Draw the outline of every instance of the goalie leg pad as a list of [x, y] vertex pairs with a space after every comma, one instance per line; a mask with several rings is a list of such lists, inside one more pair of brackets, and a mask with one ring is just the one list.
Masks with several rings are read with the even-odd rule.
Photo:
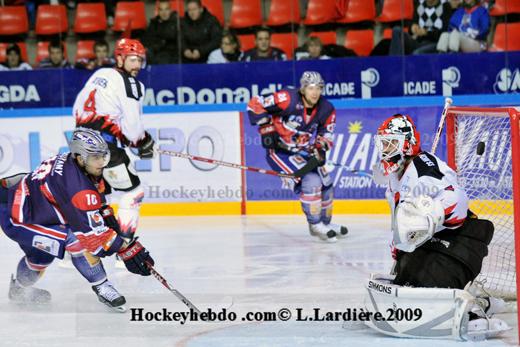
[[365, 309], [372, 313], [378, 312], [384, 317], [388, 317], [389, 312], [394, 312], [397, 319], [397, 312], [411, 312], [413, 315], [412, 319], [377, 321], [371, 314], [371, 319], [366, 322], [367, 326], [386, 335], [398, 337], [448, 339], [465, 340], [469, 316], [468, 312], [473, 302], [473, 297], [464, 290], [436, 288], [419, 288], [403, 287], [393, 284], [390, 280], [369, 279], [366, 284]]
[[138, 187], [130, 191], [123, 194], [119, 202], [118, 220], [123, 237], [132, 238], [136, 231], [138, 225], [139, 217], [139, 212], [142, 201], [144, 197], [144, 190], [142, 186], [138, 186]]

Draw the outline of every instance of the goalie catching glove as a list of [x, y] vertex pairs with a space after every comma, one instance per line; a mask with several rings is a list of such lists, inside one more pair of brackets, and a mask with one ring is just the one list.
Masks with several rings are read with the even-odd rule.
[[393, 241], [397, 249], [407, 252], [412, 252], [417, 248], [432, 238], [435, 232], [442, 230], [442, 225], [444, 222], [444, 209], [440, 201], [434, 200], [429, 196], [422, 195], [421, 196], [400, 202], [396, 208], [392, 223], [393, 235]]
[[124, 263], [128, 271], [129, 271], [135, 274], [139, 274], [143, 276], [149, 276], [151, 273], [149, 269], [148, 264], [152, 266], [154, 265], [154, 261], [148, 252], [141, 243], [137, 241], [136, 237], [129, 245], [122, 249], [117, 253], [119, 257]]

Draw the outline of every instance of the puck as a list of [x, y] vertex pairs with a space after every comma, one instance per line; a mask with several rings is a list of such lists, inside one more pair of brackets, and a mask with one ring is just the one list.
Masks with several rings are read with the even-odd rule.
[[484, 153], [485, 149], [485, 143], [481, 141], [477, 145], [476, 151], [477, 155], [482, 155]]

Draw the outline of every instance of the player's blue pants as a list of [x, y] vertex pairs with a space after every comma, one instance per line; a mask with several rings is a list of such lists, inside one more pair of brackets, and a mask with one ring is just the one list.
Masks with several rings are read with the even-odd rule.
[[25, 255], [19, 262], [17, 272], [17, 278], [22, 284], [27, 286], [34, 284], [43, 273], [44, 270], [53, 262], [54, 258], [63, 258], [65, 250], [69, 250], [73, 256], [72, 259], [74, 265], [81, 274], [91, 283], [98, 283], [106, 280], [106, 274], [100, 261], [89, 254], [80, 247], [78, 240], [66, 225], [54, 225], [46, 226], [34, 224], [28, 224], [16, 223], [12, 219], [6, 203], [0, 203], [0, 225], [5, 234], [11, 239], [19, 244]]
[[[287, 179], [283, 178], [285, 186], [292, 188], [295, 193], [300, 195], [300, 200], [303, 212], [305, 213], [307, 220], [310, 224], [315, 224], [322, 222], [326, 224], [330, 223], [332, 216], [333, 194], [333, 188], [332, 181], [324, 168], [320, 167], [305, 175], [300, 179]], [[300, 169], [307, 163], [308, 155], [293, 154], [282, 151], [268, 150], [266, 158], [268, 163], [273, 170], [280, 171], [290, 174]]]

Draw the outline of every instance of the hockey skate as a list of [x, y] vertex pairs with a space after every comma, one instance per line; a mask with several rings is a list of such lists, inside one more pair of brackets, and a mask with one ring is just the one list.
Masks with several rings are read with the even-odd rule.
[[48, 304], [51, 300], [51, 294], [47, 290], [31, 287], [25, 287], [20, 284], [14, 277], [14, 275], [11, 275], [10, 288], [9, 286], [8, 298], [12, 301], [17, 303], [30, 304]]
[[336, 235], [337, 238], [339, 239], [347, 237], [348, 231], [347, 227], [346, 227], [342, 225], [331, 223], [328, 224], [325, 224], [326, 227], [331, 229], [331, 230], [335, 231]]
[[98, 285], [92, 286], [93, 291], [95, 292], [98, 297], [99, 301], [103, 303], [112, 309], [116, 311], [121, 313], [126, 312], [126, 307], [123, 305], [126, 303], [126, 299], [116, 290], [111, 282], [106, 279], [104, 282]]
[[321, 222], [320, 223], [314, 224], [309, 224], [309, 231], [311, 235], [319, 238], [320, 240], [328, 242], [336, 242], [337, 240], [336, 236], [336, 232]]

